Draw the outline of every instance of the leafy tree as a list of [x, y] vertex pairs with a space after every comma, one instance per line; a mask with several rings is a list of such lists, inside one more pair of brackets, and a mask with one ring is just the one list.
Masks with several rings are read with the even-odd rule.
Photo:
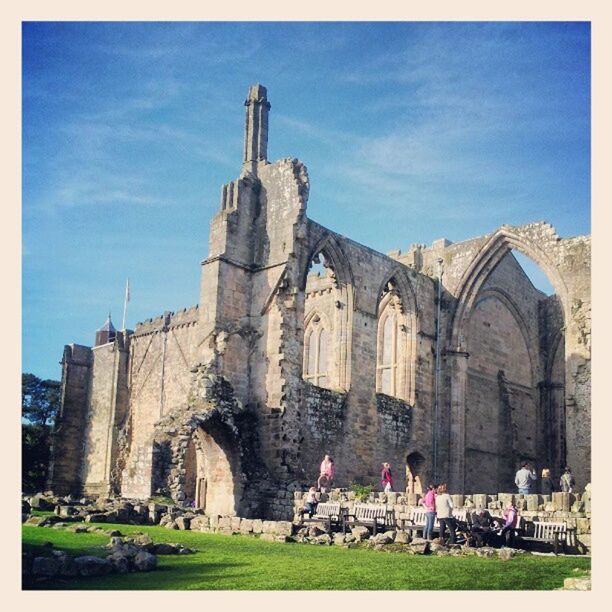
[[35, 492], [43, 489], [46, 481], [50, 456], [51, 430], [60, 405], [60, 382], [51, 380], [42, 380], [31, 373], [24, 373], [22, 377], [22, 482], [23, 490], [29, 492]]
[[30, 373], [24, 373], [22, 376], [22, 418], [32, 424], [39, 425], [52, 425], [59, 409], [60, 401], [60, 382], [52, 380], [43, 380]]

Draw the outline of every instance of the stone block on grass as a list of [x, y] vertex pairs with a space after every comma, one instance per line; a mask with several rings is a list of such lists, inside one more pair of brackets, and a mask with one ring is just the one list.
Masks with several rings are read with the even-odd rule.
[[157, 566], [157, 557], [150, 553], [145, 551], [141, 551], [135, 556], [134, 560], [134, 564], [137, 570], [142, 571], [150, 571], [154, 570]]
[[111, 562], [107, 559], [91, 556], [82, 556], [74, 559], [76, 565], [80, 576], [97, 576], [106, 575], [112, 572], [113, 568]]

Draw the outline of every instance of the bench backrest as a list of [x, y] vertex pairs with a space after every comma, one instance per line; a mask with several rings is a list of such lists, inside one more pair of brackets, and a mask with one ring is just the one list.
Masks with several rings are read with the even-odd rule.
[[354, 509], [354, 514], [357, 520], [373, 520], [381, 518], [384, 519], [386, 518], [387, 509], [385, 505], [380, 504], [376, 505], [366, 504], [355, 504]]
[[340, 513], [340, 502], [325, 502], [317, 504], [316, 512], [316, 516], [337, 517]]
[[534, 522], [535, 531], [534, 536], [535, 538], [548, 539], [552, 539], [555, 533], [558, 533], [562, 535], [566, 534], [567, 530], [567, 526], [566, 523], [544, 522]]
[[424, 524], [426, 520], [426, 509], [422, 507], [410, 507], [408, 513], [408, 520], [415, 524]]
[[468, 512], [466, 508], [453, 508], [452, 513], [453, 517], [458, 520], [463, 522], [467, 521], [467, 512]]

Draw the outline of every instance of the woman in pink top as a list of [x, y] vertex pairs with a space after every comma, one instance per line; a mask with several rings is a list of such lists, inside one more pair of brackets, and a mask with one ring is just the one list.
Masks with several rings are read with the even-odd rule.
[[431, 482], [428, 486], [428, 490], [424, 497], [418, 502], [426, 508], [426, 524], [423, 533], [423, 538], [430, 540], [433, 540], [433, 529], [435, 521], [436, 513], [435, 498], [436, 500], [436, 486]]
[[335, 466], [333, 460], [330, 456], [326, 454], [321, 464], [320, 469], [320, 475], [317, 482], [317, 485], [320, 490], [321, 486], [321, 481], [325, 480], [326, 487], [331, 487], [335, 474]]
[[500, 534], [505, 545], [511, 545], [514, 540], [515, 531], [518, 521], [518, 513], [516, 508], [512, 502], [509, 502], [506, 508], [503, 512], [504, 524]]

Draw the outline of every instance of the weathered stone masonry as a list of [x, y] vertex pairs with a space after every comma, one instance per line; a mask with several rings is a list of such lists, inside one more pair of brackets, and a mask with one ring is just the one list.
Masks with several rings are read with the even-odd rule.
[[[247, 97], [244, 157], [240, 177], [222, 187], [220, 210], [211, 221], [208, 256], [203, 262], [199, 305], [143, 322], [132, 331], [100, 330], [95, 347], [66, 346], [63, 359], [62, 408], [55, 430], [50, 487], [59, 493], [78, 492], [145, 499], [158, 492], [205, 509], [209, 514], [283, 518], [292, 513], [293, 491], [315, 481], [322, 454], [331, 453], [337, 464], [336, 485], [378, 483], [381, 462], [392, 463], [397, 489], [416, 493], [431, 478], [447, 480], [454, 491], [468, 493], [510, 490], [517, 462], [525, 458], [556, 473], [565, 462], [572, 466], [580, 488], [590, 481], [590, 237], [559, 238], [553, 227], [543, 222], [501, 227], [491, 234], [456, 244], [442, 240], [383, 255], [323, 227], [305, 216], [310, 185], [306, 167], [296, 159], [267, 162], [269, 103], [265, 87], [252, 86]], [[557, 292], [548, 297], [533, 287], [510, 250], [522, 251], [543, 268]]]

